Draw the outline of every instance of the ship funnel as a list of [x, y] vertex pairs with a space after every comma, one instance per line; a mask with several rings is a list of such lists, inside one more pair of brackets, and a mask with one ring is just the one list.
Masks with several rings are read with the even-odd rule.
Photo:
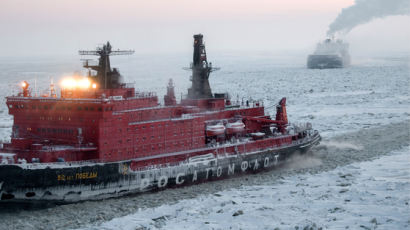
[[189, 69], [192, 69], [192, 86], [188, 90], [188, 99], [206, 99], [213, 98], [212, 91], [209, 82], [209, 76], [211, 72], [220, 69], [211, 66], [213, 65], [207, 61], [207, 57], [204, 43], [203, 42], [203, 34], [197, 34], [193, 36], [194, 40], [194, 44], [193, 61]]

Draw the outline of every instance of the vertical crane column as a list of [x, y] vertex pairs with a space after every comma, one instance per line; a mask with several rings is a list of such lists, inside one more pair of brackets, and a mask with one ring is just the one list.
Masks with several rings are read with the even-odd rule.
[[212, 91], [209, 82], [209, 76], [211, 72], [218, 69], [212, 67], [211, 63], [208, 64], [205, 47], [203, 43], [203, 35], [201, 34], [193, 35], [194, 39], [194, 45], [193, 62], [191, 66], [192, 72], [192, 87], [188, 89], [188, 99], [204, 99], [213, 98]]

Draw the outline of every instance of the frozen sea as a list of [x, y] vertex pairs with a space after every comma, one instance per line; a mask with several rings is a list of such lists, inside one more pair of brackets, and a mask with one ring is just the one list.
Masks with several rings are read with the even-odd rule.
[[[283, 97], [287, 97], [287, 106], [290, 123], [311, 122], [323, 137], [322, 144], [313, 150], [310, 155], [297, 157], [280, 169], [265, 173], [159, 192], [93, 202], [87, 202], [40, 209], [27, 209], [9, 210], [5, 206], [0, 213], [0, 229], [183, 229], [305, 229], [410, 229], [410, 149], [410, 54], [404, 54], [376, 57], [353, 57], [352, 66], [343, 69], [311, 70], [305, 68], [305, 55], [256, 52], [239, 53], [235, 52], [221, 53], [208, 51], [208, 59], [222, 69], [211, 74], [210, 82], [214, 92], [229, 92], [233, 100], [263, 100], [267, 113], [274, 114], [276, 103]], [[80, 57], [70, 57], [12, 58], [0, 58], [0, 141], [8, 141], [11, 132], [12, 118], [7, 113], [4, 97], [18, 92], [18, 83], [24, 80], [29, 81], [38, 93], [43, 93], [52, 78], [57, 85], [61, 78], [81, 69]], [[169, 78], [173, 78], [178, 99], [185, 93], [190, 84], [189, 79], [190, 73], [181, 68], [189, 65], [191, 53], [154, 55], [138, 54], [128, 57], [113, 57], [111, 62], [114, 67], [118, 67], [128, 82], [133, 82], [140, 91], [155, 91], [162, 98]]]

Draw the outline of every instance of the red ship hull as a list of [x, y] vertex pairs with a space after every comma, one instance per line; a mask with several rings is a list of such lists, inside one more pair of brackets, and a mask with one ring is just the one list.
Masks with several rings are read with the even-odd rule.
[[[238, 152], [234, 154], [222, 154], [215, 156], [212, 152], [225, 152], [225, 147], [206, 149], [210, 153], [198, 157], [194, 157], [175, 164], [155, 165], [143, 167], [135, 167], [139, 159], [101, 164], [95, 163], [72, 164], [64, 163], [46, 166], [41, 164], [33, 165], [27, 167], [20, 165], [12, 165], [0, 167], [1, 194], [1, 202], [14, 203], [34, 203], [39, 202], [68, 203], [89, 200], [95, 200], [145, 192], [174, 187], [185, 186], [198, 183], [229, 178], [248, 173], [254, 173], [273, 169], [281, 164], [294, 154], [303, 154], [320, 141], [320, 136], [315, 132], [301, 140], [295, 141], [290, 145], [264, 149], [250, 152]], [[238, 149], [244, 144], [233, 145]]]

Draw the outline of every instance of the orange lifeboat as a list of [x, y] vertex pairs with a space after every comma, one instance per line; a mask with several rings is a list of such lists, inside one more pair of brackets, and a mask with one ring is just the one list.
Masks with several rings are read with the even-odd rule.
[[206, 128], [206, 135], [209, 136], [216, 136], [221, 135], [225, 133], [225, 126], [222, 124], [218, 124], [214, 125], [208, 125]]
[[245, 124], [241, 121], [240, 120], [232, 123], [227, 123], [226, 126], [227, 135], [228, 134], [243, 133], [241, 132], [245, 131]]

